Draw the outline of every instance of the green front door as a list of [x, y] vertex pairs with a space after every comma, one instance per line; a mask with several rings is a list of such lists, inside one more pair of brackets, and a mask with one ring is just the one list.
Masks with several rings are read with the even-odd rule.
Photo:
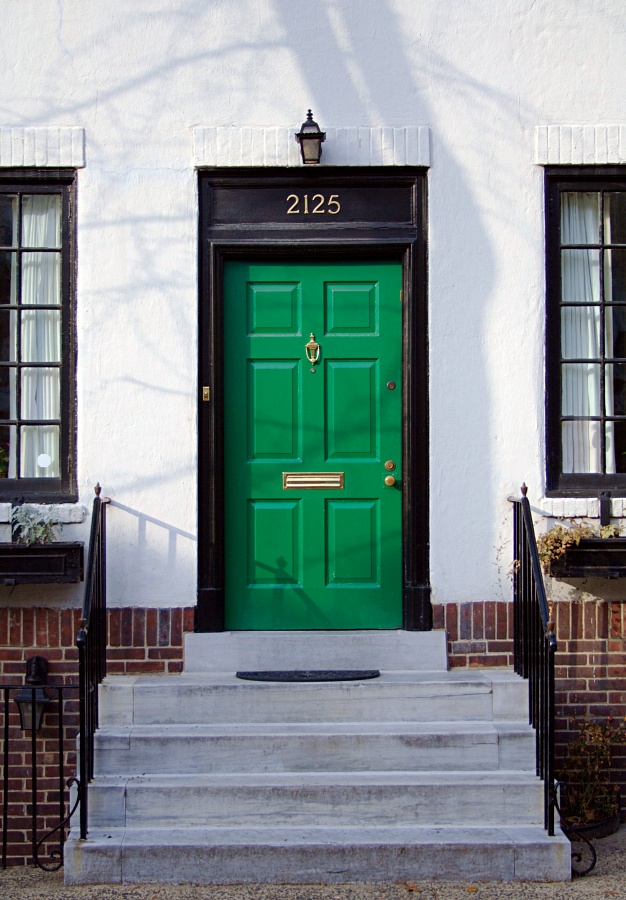
[[326, 629], [388, 629], [402, 626], [401, 526], [401, 264], [385, 260], [376, 263], [304, 263], [226, 262], [224, 271], [225, 381], [225, 451], [224, 456], [226, 571], [226, 628], [234, 630]]

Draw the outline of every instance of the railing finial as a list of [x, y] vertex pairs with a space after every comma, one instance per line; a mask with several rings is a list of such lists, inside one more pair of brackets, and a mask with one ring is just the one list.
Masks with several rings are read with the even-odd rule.
[[101, 486], [99, 482], [98, 482], [94, 488], [95, 494], [99, 497], [101, 493]]
[[525, 483], [523, 483], [520, 489], [523, 497], [526, 497], [528, 489]]

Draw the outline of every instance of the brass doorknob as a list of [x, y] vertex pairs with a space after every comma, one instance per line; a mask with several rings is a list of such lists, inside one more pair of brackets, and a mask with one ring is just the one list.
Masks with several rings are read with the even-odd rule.
[[395, 485], [396, 481], [396, 478], [392, 475], [387, 475], [384, 480], [384, 482], [387, 486], [391, 486]]

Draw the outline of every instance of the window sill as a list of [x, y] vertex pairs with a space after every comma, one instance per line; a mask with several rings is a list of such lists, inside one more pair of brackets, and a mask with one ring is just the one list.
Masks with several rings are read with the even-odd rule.
[[585, 578], [592, 577], [613, 578], [626, 577], [626, 538], [583, 538], [578, 545], [567, 549], [564, 556], [550, 566], [550, 575], [559, 578]]
[[30, 544], [0, 543], [0, 585], [59, 583], [74, 583], [82, 581], [84, 577], [84, 542], [54, 542], [50, 544]]

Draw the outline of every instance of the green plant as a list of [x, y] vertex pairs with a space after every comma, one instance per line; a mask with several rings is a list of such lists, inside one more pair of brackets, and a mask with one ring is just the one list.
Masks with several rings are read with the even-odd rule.
[[35, 507], [27, 505], [13, 507], [11, 515], [11, 521], [15, 529], [18, 543], [29, 544], [39, 543], [44, 544], [52, 543], [56, 539], [58, 527], [53, 521], [49, 513], [43, 513]]
[[612, 754], [615, 747], [626, 744], [626, 720], [616, 724], [612, 716], [602, 721], [582, 717], [569, 720], [578, 731], [577, 736], [568, 744], [564, 765], [558, 779], [568, 785], [563, 801], [563, 814], [572, 825], [589, 824], [611, 818], [618, 812], [618, 787], [610, 783]]
[[578, 545], [581, 539], [593, 536], [593, 529], [588, 525], [576, 524], [571, 527], [567, 527], [559, 523], [537, 539], [537, 546], [540, 560], [543, 570], [547, 572], [551, 564], [564, 555], [567, 549], [572, 546]]
[[616, 524], [611, 524], [601, 527], [597, 532], [590, 525], [576, 523], [569, 527], [560, 523], [537, 538], [537, 545], [540, 561], [544, 572], [548, 572], [551, 564], [563, 556], [568, 548], [579, 544], [582, 538], [599, 537], [606, 539], [618, 538], [621, 534], [621, 527]]
[[617, 538], [621, 536], [621, 526], [614, 524], [609, 524], [600, 528], [600, 537], [606, 539]]

